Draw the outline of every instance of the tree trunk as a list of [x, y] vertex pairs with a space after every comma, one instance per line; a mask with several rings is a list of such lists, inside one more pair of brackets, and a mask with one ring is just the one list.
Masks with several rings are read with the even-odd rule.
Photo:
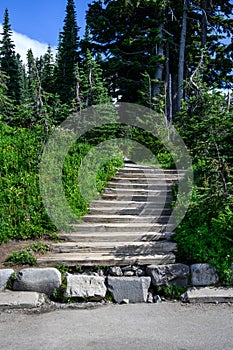
[[181, 101], [183, 97], [183, 88], [184, 72], [185, 52], [186, 41], [187, 25], [187, 18], [188, 4], [188, 0], [184, 0], [183, 9], [183, 16], [181, 34], [180, 44], [179, 57], [178, 77], [178, 83], [177, 102], [177, 109], [179, 109], [175, 112], [178, 112], [181, 106]]
[[170, 71], [170, 46], [168, 42], [166, 44], [166, 55], [165, 82], [165, 113], [168, 124], [169, 123], [172, 121], [172, 93], [171, 80], [172, 82]]
[[207, 41], [207, 29], [208, 21], [207, 14], [208, 4], [208, 0], [202, 0], [201, 4], [202, 14], [202, 18], [201, 25], [202, 29], [201, 40], [201, 44], [202, 48], [205, 48]]
[[155, 54], [159, 59], [157, 63], [155, 72], [154, 77], [155, 83], [154, 81], [153, 88], [153, 97], [157, 97], [159, 95], [160, 91], [162, 78], [163, 72], [163, 63], [161, 59], [162, 59], [163, 55], [163, 45], [162, 41], [163, 37], [162, 29], [163, 31], [163, 26], [161, 25], [159, 29], [159, 33], [158, 38], [160, 39], [156, 46], [155, 50]]

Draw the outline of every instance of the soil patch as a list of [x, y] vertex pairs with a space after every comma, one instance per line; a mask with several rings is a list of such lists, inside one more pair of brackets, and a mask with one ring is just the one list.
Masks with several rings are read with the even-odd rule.
[[[35, 243], [43, 243], [48, 245], [49, 246], [51, 245], [53, 241], [51, 240], [45, 239], [39, 238], [41, 239], [28, 240], [22, 241], [12, 240], [6, 243], [2, 243], [0, 246], [0, 269], [12, 268], [16, 272], [17, 272], [24, 268], [29, 267], [37, 267], [37, 265], [30, 266], [28, 265], [9, 265], [4, 264], [4, 263], [6, 259], [12, 252], [19, 251], [30, 246]], [[40, 254], [36, 253], [34, 253], [35, 257], [37, 258]]]

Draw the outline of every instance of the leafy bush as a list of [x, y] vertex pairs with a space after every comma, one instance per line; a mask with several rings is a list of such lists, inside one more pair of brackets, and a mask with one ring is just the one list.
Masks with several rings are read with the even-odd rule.
[[223, 96], [218, 93], [209, 94], [208, 92], [202, 92], [200, 96], [192, 98], [181, 112], [176, 122], [180, 132], [188, 147], [193, 160], [194, 176], [194, 185], [191, 204], [185, 218], [176, 230], [176, 235], [175, 239], [178, 244], [178, 252], [177, 257], [179, 261], [191, 263], [202, 262], [209, 263], [216, 267], [220, 277], [220, 281], [224, 284], [232, 284], [233, 242], [233, 187], [232, 182], [233, 160], [232, 156], [233, 152], [232, 142], [233, 126], [233, 111], [227, 104]]
[[187, 288], [185, 287], [179, 287], [174, 285], [168, 284], [170, 285], [161, 286], [157, 286], [157, 288], [156, 288], [159, 295], [163, 296], [168, 299], [176, 299], [180, 300], [181, 299], [181, 295], [185, 292]]
[[36, 253], [44, 254], [49, 251], [50, 251], [50, 247], [46, 244], [39, 242], [37, 242], [33, 244], [27, 249], [31, 250]]
[[[0, 216], [0, 244], [11, 239], [24, 239], [39, 238], [45, 235], [53, 236], [57, 229], [50, 220], [44, 208], [40, 192], [38, 167], [45, 137], [43, 128], [38, 126], [32, 129], [27, 129], [19, 127], [10, 127], [0, 122], [0, 201], [1, 205]], [[70, 205], [77, 216], [80, 217], [86, 213], [88, 209], [88, 205], [80, 192], [78, 181], [78, 170], [82, 160], [91, 149], [91, 145], [87, 143], [80, 143], [76, 142], [74, 146], [70, 151], [65, 160], [63, 168], [63, 181], [65, 194]], [[95, 175], [97, 189], [101, 192], [107, 181], [114, 173], [118, 166], [122, 166], [122, 160], [119, 160], [120, 155], [115, 153], [115, 156], [107, 162], [105, 162]], [[93, 193], [91, 197], [93, 200]]]
[[35, 265], [37, 261], [34, 255], [26, 249], [21, 250], [23, 251], [17, 252], [13, 252], [9, 255], [5, 261], [5, 264], [8, 265]]
[[230, 269], [233, 259], [233, 213], [228, 204], [223, 202], [221, 203], [220, 207], [215, 210], [211, 206], [211, 202], [203, 203], [200, 197], [197, 202], [195, 197], [195, 201], [193, 201], [185, 219], [176, 230], [176, 234], [175, 239], [178, 245], [178, 250], [177, 257], [178, 261], [189, 263], [194, 263], [205, 262], [215, 266], [220, 276], [221, 281], [225, 284], [231, 284]]
[[55, 230], [55, 228], [49, 220], [43, 206], [39, 190], [38, 175], [38, 161], [42, 143], [42, 133], [39, 127], [33, 130], [13, 127], [9, 127], [0, 122], [0, 130], [1, 134], [0, 145], [0, 200], [1, 204], [0, 219], [0, 243], [8, 240], [12, 238], [17, 239], [25, 239], [29, 238], [40, 237], [44, 234]]

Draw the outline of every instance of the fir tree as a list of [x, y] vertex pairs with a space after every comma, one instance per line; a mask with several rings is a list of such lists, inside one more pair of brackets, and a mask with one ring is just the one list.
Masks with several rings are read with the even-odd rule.
[[104, 86], [103, 79], [103, 75], [102, 70], [100, 66], [95, 60], [92, 56], [92, 55], [89, 49], [87, 49], [86, 54], [86, 56], [84, 60], [84, 68], [85, 80], [84, 84], [85, 88], [85, 101], [86, 107], [93, 105], [95, 105], [109, 102], [108, 92], [106, 87]]
[[100, 54], [97, 54], [96, 60], [90, 49], [91, 45], [88, 27], [86, 27], [85, 35], [82, 41], [82, 67], [78, 69], [78, 76], [77, 76], [80, 87], [81, 95], [81, 99], [83, 103], [85, 108], [94, 105], [102, 104], [110, 102], [110, 99], [108, 95], [108, 89], [104, 86], [103, 77], [103, 72], [101, 66], [101, 61]]
[[2, 70], [8, 78], [6, 83], [7, 87], [7, 95], [11, 98], [18, 104], [21, 102], [21, 86], [20, 82], [21, 78], [21, 74], [19, 65], [19, 61], [15, 53], [15, 46], [12, 40], [12, 33], [11, 26], [9, 20], [9, 13], [7, 8], [5, 11], [3, 27], [2, 39], [0, 42], [0, 61]]
[[48, 46], [48, 49], [44, 56], [42, 57], [41, 72], [41, 84], [44, 91], [48, 93], [53, 93], [54, 91], [54, 59], [52, 51], [51, 46]]
[[62, 103], [70, 102], [75, 99], [76, 89], [76, 66], [78, 62], [78, 50], [79, 42], [78, 31], [79, 29], [77, 25], [76, 18], [76, 11], [75, 7], [74, 0], [68, 0], [66, 8], [66, 15], [64, 21], [64, 25], [63, 30], [60, 34], [59, 38], [58, 53], [57, 57], [56, 80], [56, 91], [60, 96]]
[[41, 83], [37, 66], [31, 49], [29, 49], [27, 53], [27, 66], [28, 70], [27, 75], [28, 99], [32, 106], [37, 120], [40, 118], [40, 114], [43, 106], [43, 94], [41, 86]]

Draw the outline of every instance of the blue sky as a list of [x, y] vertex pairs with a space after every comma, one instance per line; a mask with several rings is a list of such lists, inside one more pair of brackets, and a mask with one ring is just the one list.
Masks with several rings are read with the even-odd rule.
[[[10, 16], [10, 20], [13, 30], [17, 32], [28, 36], [33, 39], [37, 40], [41, 42], [49, 43], [53, 46], [57, 45], [59, 31], [62, 30], [67, 0], [0, 0], [0, 22], [2, 24], [5, 8], [8, 8]], [[82, 27], [81, 35], [85, 26], [85, 12], [88, 7], [87, 4], [93, 2], [90, 0], [76, 0], [77, 20], [79, 27]]]
[[[34, 55], [38, 57], [46, 51], [48, 44], [49, 44], [55, 49], [57, 46], [59, 33], [62, 29], [65, 15], [65, 11], [67, 0], [0, 0], [0, 23], [4, 22], [3, 21], [5, 8], [8, 8], [9, 12], [11, 26], [14, 32], [13, 39], [16, 46], [16, 51], [20, 53], [23, 59], [25, 59], [26, 53], [29, 48], [32, 48]], [[85, 15], [88, 8], [87, 4], [92, 2], [92, 0], [75, 0], [77, 15], [77, 23], [80, 28], [79, 36], [83, 35], [85, 28]], [[0, 32], [2, 32], [1, 27]]]

